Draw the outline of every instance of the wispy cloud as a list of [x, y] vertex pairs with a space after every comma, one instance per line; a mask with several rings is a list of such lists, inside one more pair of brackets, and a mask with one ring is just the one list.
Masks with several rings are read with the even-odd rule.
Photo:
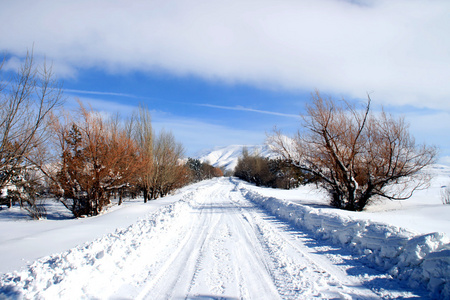
[[75, 89], [64, 89], [65, 92], [72, 94], [84, 94], [91, 95], [110, 96], [124, 97], [131, 98], [141, 98], [134, 95], [123, 93], [106, 92], [96, 91], [77, 90]]
[[300, 118], [300, 115], [282, 113], [278, 112], [261, 110], [243, 107], [244, 106], [224, 106], [208, 104], [197, 104], [195, 105], [206, 107], [221, 109], [228, 110], [240, 111], [244, 111], [258, 113], [272, 115], [284, 117], [295, 118]]

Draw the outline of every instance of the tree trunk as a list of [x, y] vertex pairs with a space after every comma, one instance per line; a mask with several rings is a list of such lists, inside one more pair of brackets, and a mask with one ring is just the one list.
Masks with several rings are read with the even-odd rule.
[[123, 201], [122, 202], [123, 194], [121, 188], [119, 191], [119, 200], [118, 205], [121, 205]]
[[148, 190], [147, 188], [143, 188], [143, 191], [144, 203], [147, 203], [148, 199]]

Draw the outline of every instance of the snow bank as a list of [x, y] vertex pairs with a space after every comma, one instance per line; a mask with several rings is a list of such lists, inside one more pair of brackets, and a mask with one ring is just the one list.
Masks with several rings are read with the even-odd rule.
[[[51, 299], [72, 299], [105, 297], [114, 295], [114, 291], [109, 287], [114, 286], [119, 287], [128, 280], [143, 280], [148, 276], [148, 272], [144, 270], [140, 271], [144, 266], [143, 259], [165, 249], [158, 249], [158, 243], [152, 242], [152, 237], [162, 237], [167, 236], [169, 232], [176, 231], [175, 226], [183, 226], [183, 220], [189, 218], [189, 202], [193, 196], [189, 193], [180, 200], [163, 207], [124, 229], [119, 229], [98, 239], [67, 251], [42, 258], [23, 270], [4, 274], [0, 279], [0, 299], [8, 298], [17, 299], [34, 299], [38, 298]], [[142, 272], [142, 278], [136, 278], [136, 274]], [[179, 222], [170, 222], [176, 218]]]
[[412, 287], [416, 288], [422, 285], [427, 287], [433, 298], [450, 298], [450, 239], [443, 233], [433, 233], [422, 235], [418, 235], [401, 228], [385, 224], [373, 222], [366, 220], [358, 220], [332, 212], [325, 212], [319, 208], [314, 208], [270, 197], [265, 197], [255, 192], [240, 188], [246, 198], [260, 205], [270, 212], [278, 217], [296, 225], [308, 229], [319, 238], [329, 240], [336, 244], [343, 245], [364, 256], [372, 262], [386, 270], [393, 276], [405, 281]]

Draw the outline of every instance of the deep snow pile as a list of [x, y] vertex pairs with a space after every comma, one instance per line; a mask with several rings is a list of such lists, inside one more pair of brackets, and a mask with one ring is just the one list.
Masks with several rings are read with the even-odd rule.
[[325, 212], [321, 209], [293, 203], [271, 197], [265, 197], [255, 192], [246, 190], [241, 183], [242, 192], [246, 194], [247, 198], [259, 204], [276, 216], [302, 228], [306, 228], [319, 238], [329, 240], [336, 244], [348, 247], [360, 254], [364, 254], [367, 259], [388, 271], [394, 277], [407, 281], [410, 286], [414, 288], [422, 284], [426, 285], [432, 296], [438, 298], [450, 298], [450, 239], [443, 233], [433, 233], [422, 235], [418, 235], [401, 228], [381, 223], [372, 222], [368, 220], [357, 220], [337, 213]]

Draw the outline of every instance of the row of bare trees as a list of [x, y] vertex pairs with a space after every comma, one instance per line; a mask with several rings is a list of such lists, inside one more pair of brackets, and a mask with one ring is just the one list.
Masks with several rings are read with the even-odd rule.
[[428, 165], [434, 162], [437, 154], [436, 148], [423, 145], [416, 145], [415, 141], [408, 131], [408, 126], [402, 118], [395, 118], [384, 111], [377, 115], [370, 113], [371, 100], [369, 96], [366, 105], [360, 108], [353, 105], [346, 101], [338, 102], [330, 98], [324, 98], [317, 91], [312, 97], [312, 102], [307, 107], [307, 114], [303, 117], [302, 128], [295, 137], [291, 138], [286, 137], [279, 131], [269, 138], [269, 142], [276, 151], [293, 165], [300, 169], [311, 173], [319, 178], [322, 185], [328, 192], [330, 196], [330, 204], [336, 207], [349, 210], [361, 211], [376, 196], [389, 199], [400, 200], [409, 198], [415, 190], [426, 186], [429, 178], [423, 170]]
[[172, 133], [163, 130], [157, 135], [154, 134], [151, 124], [151, 117], [147, 108], [141, 106], [136, 114], [132, 118], [128, 124], [128, 128], [132, 138], [138, 146], [139, 157], [141, 158], [139, 164], [143, 168], [138, 172], [137, 181], [137, 187], [143, 194], [144, 202], [164, 196], [174, 189], [181, 187], [188, 182], [189, 175], [186, 167], [182, 165], [181, 160], [184, 154], [184, 149], [182, 145], [176, 141]]
[[16, 202], [29, 211], [33, 217], [38, 218], [45, 213], [38, 204], [45, 193], [57, 197], [76, 217], [98, 215], [111, 201], [111, 197], [118, 195], [120, 205], [124, 194], [136, 195], [142, 192], [145, 202], [164, 196], [173, 190], [187, 184], [191, 178], [189, 168], [182, 163], [184, 150], [171, 133], [163, 130], [157, 136], [153, 131], [150, 114], [147, 108], [141, 106], [131, 118], [123, 120], [117, 116], [108, 117], [85, 107], [80, 103], [79, 111], [73, 112], [62, 111], [62, 88], [46, 65], [39, 67], [35, 65], [32, 53], [28, 53], [22, 67], [10, 78], [3, 78], [7, 72], [1, 72], [3, 80], [0, 89], [0, 192], [0, 203], [9, 206]]

